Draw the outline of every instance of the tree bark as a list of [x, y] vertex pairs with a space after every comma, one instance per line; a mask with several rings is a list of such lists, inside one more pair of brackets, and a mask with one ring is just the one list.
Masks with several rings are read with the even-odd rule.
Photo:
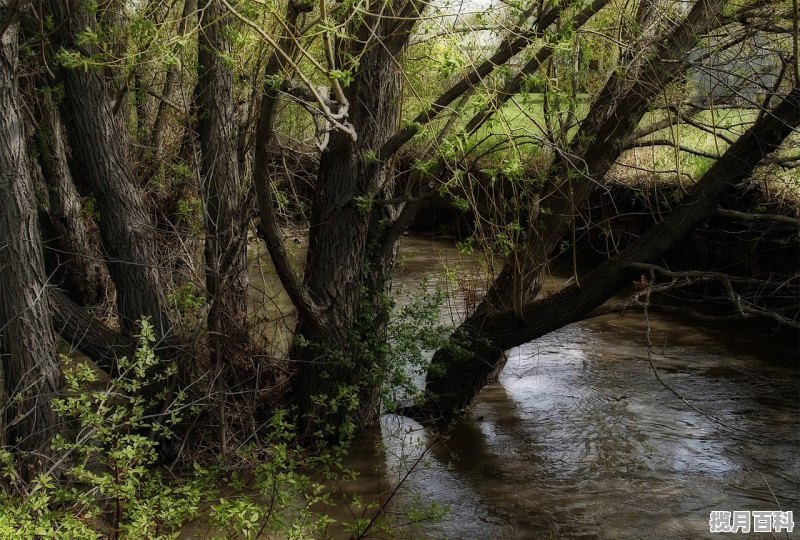
[[18, 21], [14, 16], [0, 38], [0, 168], [0, 267], [2, 286], [0, 290], [0, 364], [3, 378], [2, 429], [4, 443], [17, 449], [22, 479], [29, 480], [46, 465], [50, 441], [57, 431], [58, 419], [50, 406], [51, 399], [60, 391], [60, 367], [55, 345], [46, 286], [46, 281], [33, 185], [28, 160], [17, 75]]
[[[333, 426], [333, 433], [324, 433], [327, 438], [347, 437], [351, 419], [359, 426], [369, 425], [377, 417], [376, 396], [381, 383], [378, 379], [385, 336], [384, 322], [390, 308], [385, 296], [387, 281], [384, 272], [392, 263], [386, 256], [379, 265], [372, 265], [369, 260], [378, 247], [385, 223], [380, 217], [384, 210], [380, 204], [372, 208], [365, 201], [383, 198], [390, 181], [388, 164], [377, 159], [380, 149], [397, 129], [400, 97], [402, 88], [398, 62], [423, 3], [398, 1], [387, 7], [385, 13], [365, 14], [347, 53], [360, 58], [352, 83], [344, 91], [350, 107], [348, 120], [355, 130], [356, 138], [341, 131], [331, 132], [328, 146], [322, 154], [315, 198], [313, 202], [306, 269], [302, 286], [290, 274], [281, 278], [293, 288], [299, 304], [299, 321], [296, 332], [302, 339], [290, 354], [297, 363], [297, 371], [292, 384], [292, 398], [300, 415], [300, 436], [310, 436], [327, 425]], [[275, 227], [274, 216], [261, 226]], [[343, 58], [346, 51], [337, 51]]]
[[208, 326], [213, 355], [229, 365], [240, 360], [248, 344], [246, 320], [248, 275], [247, 271], [246, 230], [248, 215], [244, 209], [246, 194], [240, 178], [237, 151], [238, 130], [234, 110], [232, 73], [226, 65], [225, 55], [231, 53], [229, 18], [225, 8], [219, 0], [211, 0], [201, 10], [201, 29], [199, 35], [198, 128], [201, 151], [201, 173], [203, 177], [203, 197], [205, 209], [205, 268], [207, 290], [211, 306], [208, 317]]
[[[361, 303], [380, 292], [365, 290], [370, 238], [374, 234], [371, 210], [360, 207], [357, 197], [378, 192], [385, 179], [386, 169], [382, 164], [366, 159], [366, 153], [380, 148], [396, 127], [400, 90], [400, 80], [392, 56], [377, 45], [361, 57], [359, 72], [348, 90], [348, 99], [353, 106], [350, 119], [359, 137], [354, 143], [348, 134], [332, 133], [329, 148], [322, 155], [309, 233], [309, 244], [304, 283], [317, 303], [325, 307], [325, 314], [331, 326], [340, 331], [333, 335], [316, 331], [316, 322], [301, 320], [297, 331], [309, 344], [296, 354], [300, 361], [292, 392], [300, 412], [307, 420], [312, 418], [322, 424], [330, 420], [324, 415], [332, 415], [334, 425], [338, 425], [347, 411], [324, 411], [315, 398], [321, 396], [328, 405], [342, 392], [355, 392], [360, 395], [359, 383], [364, 382], [373, 360], [368, 349], [370, 338], [365, 335], [370, 328], [370, 322], [364, 318], [362, 328], [356, 328], [357, 321], [373, 309], [388, 310], [388, 306], [368, 306]], [[374, 418], [375, 411], [363, 410], [359, 424], [369, 424]]]
[[82, 205], [67, 162], [67, 153], [63, 129], [58, 111], [49, 92], [41, 92], [37, 101], [37, 133], [39, 164], [48, 196], [46, 212], [52, 238], [48, 238], [53, 266], [63, 278], [62, 285], [77, 303], [83, 306], [94, 306], [103, 301], [107, 293], [105, 288], [111, 284], [108, 272], [98, 250], [91, 245], [88, 231], [82, 215]]
[[[100, 216], [100, 228], [102, 243], [111, 276], [117, 290], [117, 307], [123, 332], [130, 335], [136, 331], [136, 320], [149, 315], [159, 341], [166, 338], [172, 330], [158, 258], [155, 231], [144, 200], [138, 189], [127, 154], [128, 138], [125, 129], [113, 112], [112, 94], [103, 73], [96, 66], [85, 69], [61, 69], [60, 73], [65, 89], [63, 111], [73, 158], [97, 203]], [[49, 5], [56, 22], [56, 46], [75, 52], [82, 52], [82, 47], [76, 43], [76, 33], [97, 27], [94, 17], [82, 3], [70, 10], [67, 2], [52, 0]]]
[[[179, 81], [178, 77], [179, 73], [178, 67], [171, 65], [168, 69], [166, 74], [163, 88], [161, 93], [161, 97], [156, 110], [150, 139], [154, 150], [154, 155], [156, 160], [159, 165], [163, 157], [164, 135], [166, 124], [166, 113], [169, 101], [172, 99], [172, 95]], [[178, 24], [177, 35], [182, 38], [186, 35], [191, 17], [196, 10], [197, 4], [197, 0], [185, 0], [181, 18]]]
[[129, 354], [134, 350], [134, 343], [129, 336], [125, 336], [119, 332], [110, 328], [102, 323], [73, 301], [62, 291], [50, 285], [47, 290], [54, 329], [69, 346], [80, 351], [92, 360], [101, 369], [110, 374], [114, 373], [116, 359]]
[[614, 294], [641, 271], [630, 266], [634, 263], [651, 263], [664, 256], [686, 236], [712, 214], [724, 197], [732, 191], [738, 183], [750, 177], [760, 161], [778, 148], [786, 137], [800, 125], [800, 87], [795, 86], [782, 103], [743, 134], [703, 176], [686, 197], [665, 219], [620, 253], [581, 278], [582, 285], [575, 284], [552, 296], [524, 304], [519, 310], [510, 309], [485, 313], [471, 319], [463, 334], [460, 354], [450, 354], [440, 351], [433, 357], [426, 387], [428, 399], [424, 408], [412, 412], [426, 416], [452, 416], [470, 404], [480, 390], [498, 369], [498, 354], [579, 320]]

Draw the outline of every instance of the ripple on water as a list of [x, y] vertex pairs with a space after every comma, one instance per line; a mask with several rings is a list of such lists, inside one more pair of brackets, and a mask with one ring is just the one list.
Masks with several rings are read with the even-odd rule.
[[[435, 538], [719, 538], [707, 532], [710, 510], [777, 509], [772, 491], [784, 507], [800, 515], [800, 416], [798, 371], [778, 368], [766, 343], [754, 343], [747, 335], [650, 314], [652, 358], [661, 379], [701, 412], [694, 410], [654, 377], [647, 353], [647, 323], [641, 315], [609, 316], [571, 325], [513, 350], [498, 382], [484, 389], [469, 415], [453, 427], [444, 443], [433, 445], [400, 492], [392, 508], [398, 512], [417, 503], [436, 502], [450, 507], [451, 513], [440, 523], [426, 524], [414, 535]], [[370, 450], [350, 457], [357, 462], [379, 463], [383, 480], [396, 481], [431, 440], [429, 431], [410, 420], [385, 415], [381, 432], [386, 453], [377, 460]], [[441, 267], [461, 264], [457, 251], [445, 243], [413, 238], [403, 241], [418, 253], [406, 258], [399, 278], [414, 288], [422, 277], [429, 279], [429, 287], [444, 283]]]
[[[655, 378], [649, 361], [641, 322], [575, 324], [512, 351], [498, 382], [485, 389], [469, 416], [454, 427], [445, 443], [430, 448], [426, 465], [412, 475], [398, 500], [398, 508], [412, 501], [434, 501], [452, 508], [442, 523], [426, 525], [423, 532], [433, 538], [545, 538], [549, 537], [660, 538], [707, 536], [708, 511], [715, 509], [776, 509], [770, 488], [787, 508], [800, 502], [800, 478], [795, 454], [800, 442], [796, 377], [769, 365], [760, 357], [733, 354], [697, 327], [651, 317], [658, 328], [677, 338], [658, 348], [653, 357], [661, 379], [700, 411], [693, 409]], [[383, 426], [388, 468], [402, 469], [401, 464], [410, 458], [399, 450], [410, 442], [395, 435], [401, 425], [419, 438], [418, 444], [427, 444], [430, 435], [421, 425], [394, 417]]]

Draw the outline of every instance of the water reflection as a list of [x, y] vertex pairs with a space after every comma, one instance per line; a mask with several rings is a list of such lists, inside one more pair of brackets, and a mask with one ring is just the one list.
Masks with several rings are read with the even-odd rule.
[[[391, 507], [398, 512], [418, 501], [445, 504], [452, 510], [442, 523], [425, 524], [420, 533], [433, 538], [535, 538], [560, 537], [635, 538], [714, 537], [708, 533], [708, 513], [715, 509], [792, 509], [800, 516], [800, 466], [796, 457], [800, 439], [797, 369], [780, 365], [765, 344], [742, 343], [742, 336], [728, 336], [723, 330], [650, 315], [653, 349], [652, 359], [662, 381], [681, 395], [685, 401], [655, 379], [647, 353], [644, 318], [639, 315], [609, 316], [573, 325], [511, 351], [509, 361], [498, 382], [485, 389], [469, 416], [450, 428], [442, 440], [428, 449], [424, 463], [407, 480]], [[382, 427], [384, 480], [396, 483], [425, 447], [434, 442], [431, 431], [410, 420], [386, 415]], [[425, 277], [431, 284], [443, 283], [442, 260], [452, 263], [461, 260], [453, 248], [425, 240], [410, 239], [412, 256], [407, 257], [399, 281], [411, 286]], [[355, 463], [374, 463], [374, 454], [367, 448], [351, 457]]]

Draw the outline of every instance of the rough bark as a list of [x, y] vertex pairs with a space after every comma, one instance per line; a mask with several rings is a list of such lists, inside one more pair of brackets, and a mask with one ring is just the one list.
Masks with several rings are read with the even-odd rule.
[[632, 267], [632, 263], [651, 263], [664, 256], [687, 235], [711, 215], [725, 196], [742, 181], [750, 177], [760, 161], [778, 148], [785, 138], [800, 125], [800, 87], [795, 87], [782, 103], [743, 134], [703, 176], [686, 197], [665, 219], [620, 253], [581, 278], [581, 284], [575, 284], [554, 295], [524, 305], [518, 310], [510, 309], [485, 313], [471, 319], [463, 337], [461, 355], [443, 354], [442, 350], [434, 356], [426, 387], [429, 396], [426, 406], [415, 414], [451, 416], [468, 406], [498, 368], [498, 354], [579, 320], [614, 294], [642, 271]]
[[[346, 434], [339, 430], [352, 412], [346, 403], [355, 394], [363, 406], [357, 407], [357, 423], [364, 425], [375, 419], [375, 387], [369, 388], [372, 369], [380, 362], [373, 338], [382, 332], [380, 320], [389, 307], [377, 300], [384, 296], [386, 281], [377, 267], [369, 265], [370, 250], [377, 246], [383, 224], [377, 217], [382, 210], [370, 211], [359, 198], [381, 198], [387, 182], [387, 164], [374, 158], [397, 127], [401, 84], [398, 69], [398, 61], [423, 2], [397, 2], [381, 14], [367, 14], [356, 29], [357, 39], [350, 42], [349, 53], [361, 59], [353, 81], [346, 89], [345, 96], [350, 105], [349, 118], [357, 137], [338, 131], [331, 133], [329, 144], [321, 158], [316, 197], [313, 201], [308, 254], [303, 282], [295, 275], [281, 245], [267, 178], [258, 156], [266, 156], [268, 137], [257, 136], [255, 176], [261, 214], [260, 232], [266, 241], [280, 278], [298, 309], [299, 321], [296, 331], [303, 341], [290, 354], [298, 362], [291, 395], [301, 417], [301, 436], [308, 436], [326, 424], [336, 426], [328, 438]], [[268, 89], [260, 110], [259, 131], [269, 136], [277, 93]], [[283, 71], [282, 61], [276, 55], [268, 64], [275, 74]], [[288, 21], [296, 17], [290, 6]]]
[[201, 30], [199, 34], [198, 129], [201, 152], [201, 172], [203, 179], [203, 195], [205, 210], [205, 269], [207, 290], [211, 306], [208, 317], [208, 325], [213, 354], [228, 364], [240, 359], [248, 343], [246, 319], [248, 274], [247, 270], [246, 227], [248, 216], [245, 210], [245, 192], [240, 178], [237, 151], [238, 131], [234, 108], [232, 72], [227, 65], [225, 55], [231, 53], [229, 22], [230, 18], [220, 0], [210, 0], [201, 11]]
[[82, 205], [68, 165], [66, 143], [59, 113], [48, 92], [42, 92], [37, 99], [37, 134], [39, 164], [47, 193], [47, 220], [52, 237], [47, 238], [48, 249], [55, 271], [64, 278], [59, 285], [65, 288], [76, 302], [84, 306], [93, 306], [102, 302], [107, 294], [106, 288], [110, 283], [107, 270], [98, 250], [91, 244], [88, 229], [82, 215]]
[[[135, 332], [137, 319], [149, 315], [158, 339], [164, 338], [172, 331], [158, 259], [155, 231], [145, 203], [133, 175], [127, 153], [128, 143], [127, 134], [118, 117], [113, 114], [113, 98], [106, 79], [98, 67], [85, 69], [61, 69], [60, 74], [64, 84], [65, 96], [62, 106], [73, 160], [96, 201], [99, 214], [102, 245], [117, 292], [117, 307], [123, 332], [129, 334]], [[48, 3], [58, 28], [55, 45], [74, 52], [85, 52], [76, 42], [76, 34], [87, 28], [96, 28], [94, 17], [83, 4], [69, 8], [68, 3], [57, 0]]]
[[50, 407], [50, 402], [60, 389], [60, 367], [55, 345], [46, 286], [41, 240], [32, 179], [30, 174], [21, 108], [22, 99], [18, 90], [17, 72], [18, 21], [13, 19], [0, 37], [0, 165], [0, 301], [0, 364], [3, 378], [3, 411], [1, 423], [4, 443], [16, 449], [20, 458], [20, 475], [29, 480], [46, 464], [50, 441], [57, 429], [57, 417]]
[[[163, 157], [164, 134], [166, 125], [166, 112], [170, 101], [178, 83], [179, 70], [177, 66], [171, 65], [168, 69], [166, 74], [163, 88], [161, 93], [161, 97], [156, 110], [151, 135], [151, 143], [153, 147], [155, 158], [159, 164]], [[191, 17], [196, 10], [197, 4], [197, 0], [185, 0], [181, 18], [178, 24], [177, 35], [182, 38], [186, 35]]]
[[[314, 300], [326, 308], [325, 314], [331, 326], [341, 331], [335, 338], [315, 331], [316, 322], [301, 320], [297, 330], [309, 343], [298, 356], [301, 361], [293, 388], [293, 395], [301, 413], [308, 419], [322, 413], [322, 423], [328, 420], [313, 399], [324, 395], [327, 402], [333, 400], [341, 389], [354, 390], [365, 376], [373, 359], [368, 350], [357, 350], [367, 338], [355, 334], [368, 330], [369, 323], [364, 320], [364, 328], [356, 329], [357, 319], [374, 306], [362, 305], [362, 299], [379, 291], [365, 291], [365, 276], [369, 271], [367, 260], [373, 222], [370, 210], [360, 207], [357, 197], [378, 192], [385, 179], [386, 169], [382, 164], [366, 159], [366, 154], [379, 148], [388, 138], [396, 127], [400, 92], [400, 81], [394, 58], [380, 45], [376, 45], [361, 57], [359, 72], [348, 90], [348, 98], [352, 107], [350, 120], [358, 135], [357, 142], [341, 132], [332, 134], [329, 148], [322, 155], [315, 199], [312, 210], [309, 244], [304, 282]], [[369, 423], [375, 411], [364, 411], [362, 423]]]

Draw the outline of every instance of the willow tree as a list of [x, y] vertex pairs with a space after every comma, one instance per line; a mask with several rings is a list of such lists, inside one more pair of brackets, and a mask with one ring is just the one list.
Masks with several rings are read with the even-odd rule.
[[117, 308], [123, 332], [130, 334], [136, 331], [136, 322], [143, 316], [150, 317], [160, 340], [172, 334], [172, 324], [166, 298], [166, 287], [159, 262], [156, 229], [132, 166], [128, 131], [117, 109], [112, 74], [107, 71], [105, 50], [85, 40], [86, 33], [99, 32], [97, 7], [84, 2], [73, 4], [55, 0], [47, 4], [55, 22], [53, 45], [61, 60], [58, 80], [63, 83], [64, 97], [61, 106], [74, 165], [96, 201], [101, 223], [100, 228], [103, 250], [117, 294]]
[[[420, 208], [420, 200], [448, 178], [447, 159], [433, 154], [431, 164], [412, 172], [412, 186], [403, 186], [406, 196], [394, 197], [392, 162], [397, 153], [441, 113], [453, 111], [452, 104], [514, 58], [525, 59], [493, 96], [490, 105], [465, 122], [454, 136], [463, 140], [475, 134], [496, 111], [525, 88], [526, 81], [553, 56], [559, 41], [573, 29], [579, 29], [607, 4], [601, 0], [585, 5], [530, 6], [487, 59], [468, 70], [410, 122], [400, 125], [397, 101], [400, 94], [399, 67], [403, 65], [402, 55], [415, 24], [423, 18], [424, 3], [398, 2], [360, 12], [336, 32], [348, 38], [324, 39], [328, 75], [347, 73], [349, 84], [342, 90], [333, 77], [334, 99], [319, 104], [332, 131], [321, 155], [310, 222], [308, 259], [302, 281], [293, 271], [280, 240], [265, 167], [257, 165], [255, 178], [261, 210], [261, 231], [282, 281], [299, 311], [298, 341], [291, 358], [298, 362], [292, 397], [310, 427], [312, 418], [328, 422], [326, 406], [357, 407], [362, 423], [371, 420], [377, 411], [374, 395], [386, 370], [384, 325], [389, 314], [386, 293], [398, 241]], [[636, 61], [614, 72], [598, 96], [570, 146], [562, 152], [574, 158], [555, 160], [545, 186], [550, 207], [530, 224], [530, 246], [521, 246], [530, 267], [521, 272], [526, 275], [539, 266], [568, 229], [574, 205], [581, 205], [617, 158], [626, 141], [655, 97], [687, 69], [686, 55], [717, 22], [724, 2], [698, 2], [677, 27], [643, 33], [640, 44], [630, 43]], [[298, 70], [286, 45], [274, 57], [261, 119], [268, 118], [278, 86], [273, 75], [279, 72], [286, 81]], [[502, 308], [520, 286], [511, 266], [502, 273], [480, 311]], [[299, 40], [292, 5], [286, 18], [287, 46]], [[336, 24], [323, 2], [319, 11], [324, 29]], [[566, 195], [564, 188], [577, 170], [584, 178]], [[456, 336], [459, 340], [473, 328], [466, 324]], [[482, 383], [466, 378], [478, 389]], [[437, 354], [451, 355], [450, 348]]]
[[19, 36], [19, 13], [5, 5], [3, 24], [0, 33], [0, 107], [4, 111], [0, 117], [0, 268], [2, 279], [0, 298], [0, 368], [2, 377], [0, 431], [2, 444], [16, 450], [20, 458], [18, 462], [20, 478], [29, 480], [48, 466], [49, 442], [58, 429], [58, 420], [49, 403], [59, 390], [61, 374], [51, 319], [39, 226], [19, 88], [18, 56]]
[[[475, 312], [456, 329], [452, 341], [471, 343], [476, 339], [476, 322], [489, 312], [520, 311], [522, 305], [537, 297], [541, 287], [541, 276], [551, 255], [575, 224], [580, 211], [592, 193], [605, 183], [605, 176], [627, 146], [644, 115], [671, 83], [686, 75], [689, 65], [689, 55], [709, 32], [723, 24], [722, 13], [725, 0], [696, 2], [684, 15], [683, 20], [665, 33], [645, 32], [627, 45], [628, 59], [626, 69], [615, 69], [591, 103], [589, 112], [580, 122], [576, 132], [553, 160], [538, 198], [539, 203], [512, 258], [507, 261]], [[468, 352], [471, 359], [463, 363], [458, 348], [440, 350], [434, 358], [426, 386], [432, 413], [450, 415], [469, 404], [477, 392], [502, 369], [505, 357], [502, 346]], [[502, 103], [519, 89], [519, 80], [515, 79], [497, 96]], [[491, 112], [480, 112], [467, 125], [480, 125]], [[464, 389], [455, 394], [451, 388], [452, 383]], [[457, 381], [453, 380], [453, 369], [460, 373]], [[439, 367], [443, 365], [450, 366], [443, 372]], [[466, 367], [479, 365], [476, 371]], [[650, 3], [644, 2], [640, 6], [645, 7]]]
[[[280, 278], [298, 310], [297, 343], [290, 354], [298, 362], [290, 399], [298, 406], [307, 435], [329, 421], [340, 425], [355, 408], [363, 425], [373, 421], [378, 410], [375, 400], [384, 368], [381, 347], [390, 307], [384, 296], [397, 242], [384, 246], [388, 207], [380, 203], [391, 194], [392, 178], [387, 163], [376, 156], [379, 150], [396, 131], [400, 111], [402, 54], [426, 3], [415, 0], [397, 0], [384, 5], [369, 6], [344, 26], [348, 39], [337, 39], [326, 29], [322, 45], [335, 96], [318, 103], [331, 132], [325, 134], [309, 227], [309, 247], [303, 280], [296, 275], [286, 255], [275, 219], [273, 201], [265, 166], [277, 92], [274, 76], [294, 76], [292, 56], [296, 49], [297, 17], [302, 8], [290, 2], [287, 18], [287, 34], [267, 66], [271, 87], [267, 88], [261, 103], [255, 177], [261, 211], [261, 230]], [[323, 26], [333, 20], [324, 0], [318, 6]], [[342, 84], [336, 74], [350, 72], [348, 84]]]
[[[300, 342], [291, 359], [298, 362], [292, 398], [306, 419], [319, 417], [327, 422], [325, 406], [358, 407], [364, 422], [375, 416], [374, 388], [380, 386], [385, 339], [381, 329], [388, 314], [383, 301], [398, 239], [420, 208], [420, 199], [448, 180], [447, 158], [434, 155], [431, 164], [411, 174], [415, 185], [405, 187], [406, 197], [392, 197], [391, 160], [422, 128], [497, 69], [515, 58], [522, 60], [507, 79], [495, 78], [487, 106], [463, 123], [455, 137], [464, 140], [472, 136], [510, 100], [524, 91], [530, 79], [549, 63], [563, 37], [587, 24], [606, 4], [598, 0], [588, 5], [533, 6], [487, 60], [474, 66], [413, 119], [397, 129], [397, 111], [393, 108], [391, 67], [403, 65], [401, 54], [412, 24], [422, 19], [421, 5], [394, 3], [390, 11], [363, 13], [346, 27], [349, 36], [325, 43], [329, 76], [346, 74], [353, 79], [330, 100], [319, 102], [332, 129], [330, 141], [322, 152], [310, 225], [309, 255], [303, 280], [294, 274], [281, 245], [268, 188], [260, 188], [261, 230], [279, 273], [298, 310]], [[521, 240], [477, 311], [453, 334], [452, 345], [437, 352], [428, 375], [429, 413], [454, 414], [473, 399], [478, 390], [503, 366], [503, 345], [477, 346], [505, 332], [499, 325], [490, 332], [482, 326], [492, 313], [518, 313], [539, 294], [539, 277], [552, 253], [574, 225], [577, 214], [636, 135], [644, 114], [688, 75], [698, 50], [709, 46], [708, 36], [721, 27], [733, 43], [754, 31], [748, 20], [771, 17], [773, 6], [734, 6], [714, 0], [685, 5], [642, 1], [632, 16], [639, 30], [623, 32], [622, 50], [585, 116], [563, 132], [560, 141], [551, 136], [541, 142], [557, 148], [537, 196], [538, 203], [529, 210]], [[278, 55], [273, 67], [287, 78], [298, 70], [290, 55]], [[289, 12], [287, 40], [298, 41]], [[557, 313], [537, 312], [542, 321], [558, 320]], [[319, 11], [323, 24], [329, 16], [323, 4]], [[360, 61], [350, 70], [346, 61], [354, 56]], [[258, 178], [257, 188], [269, 182]], [[396, 17], [405, 10], [412, 16]]]
[[[266, 395], [263, 378], [240, 373], [242, 365], [288, 372], [282, 394], [261, 401], [294, 406], [301, 420], [301, 435], [347, 436], [354, 426], [374, 423], [391, 366], [386, 328], [391, 315], [391, 281], [398, 241], [421, 209], [423, 200], [458, 178], [464, 151], [515, 98], [548, 89], [566, 49], [577, 58], [575, 72], [588, 69], [579, 54], [582, 28], [593, 25], [591, 35], [611, 32], [596, 19], [621, 16], [624, 30], [609, 41], [623, 48], [604, 61], [605, 71], [593, 86], [590, 107], [585, 116], [575, 105], [581, 81], [573, 83], [572, 121], [557, 134], [547, 114], [545, 135], [536, 141], [551, 153], [534, 198], [520, 201], [519, 239], [481, 306], [453, 336], [454, 346], [437, 352], [428, 382], [431, 410], [459, 411], [502, 364], [504, 328], [487, 320], [520, 328], [528, 307], [539, 292], [539, 276], [549, 256], [575, 223], [577, 213], [633, 139], [644, 114], [690, 72], [692, 54], [715, 28], [753, 30], [748, 18], [758, 18], [773, 5], [729, 6], [721, 0], [701, 0], [695, 3], [647, 1], [620, 9], [611, 2], [532, 2], [511, 6], [492, 49], [436, 83], [441, 92], [408, 113], [409, 50], [420, 26], [435, 19], [426, 0], [345, 3], [288, 1], [279, 15], [261, 1], [189, 0], [183, 3], [47, 2], [31, 11], [28, 42], [38, 53], [24, 56], [35, 74], [53, 86], [56, 104], [19, 94], [9, 60], [3, 98], [16, 105], [2, 118], [13, 135], [27, 99], [41, 127], [66, 137], [41, 140], [45, 182], [62, 187], [53, 207], [70, 207], [64, 238], [77, 231], [75, 193], [93, 198], [101, 244], [74, 250], [101, 253], [113, 284], [120, 332], [105, 326], [57, 289], [49, 289], [42, 304], [55, 318], [55, 328], [113, 374], [113, 359], [130, 341], [140, 317], [151, 317], [158, 336], [169, 345], [205, 334], [204, 347], [170, 347], [167, 355], [181, 364], [185, 384], [205, 406], [251, 390]], [[278, 220], [276, 158], [286, 103], [298, 104], [314, 116], [317, 166], [309, 221], [307, 258], [302, 272], [293, 265]], [[294, 343], [286, 358], [267, 360], [248, 339], [255, 321], [247, 319], [247, 253], [247, 232], [252, 220], [252, 192], [259, 203], [257, 230], [297, 314]], [[2, 216], [10, 234], [31, 219], [29, 202]], [[27, 171], [32, 158], [11, 153], [4, 171]], [[2, 302], [16, 302], [4, 315], [25, 312], [25, 304], [3, 286]], [[191, 289], [190, 317], [180, 319], [180, 297]], [[238, 416], [256, 426], [259, 415], [241, 402]], [[558, 311], [536, 310], [542, 321], [567, 320]], [[423, 147], [416, 161], [402, 154], [419, 140]], [[8, 192], [24, 199], [27, 179]], [[194, 215], [199, 223], [182, 228], [175, 224]], [[227, 423], [224, 405], [211, 417]], [[44, 275], [30, 273], [34, 291]], [[40, 33], [45, 20], [54, 22], [50, 31]], [[15, 256], [9, 265], [36, 258]], [[64, 261], [77, 271], [78, 257]], [[38, 239], [42, 231], [28, 230], [29, 237]], [[182, 266], [170, 255], [180, 250]], [[187, 318], [194, 326], [181, 335]], [[12, 42], [3, 41], [13, 59]]]
[[[613, 71], [600, 92], [593, 99], [588, 113], [575, 127], [575, 133], [559, 141], [547, 141], [557, 148], [556, 155], [545, 174], [545, 181], [537, 196], [537, 208], [520, 235], [521, 239], [476, 310], [452, 334], [453, 347], [437, 350], [428, 372], [425, 405], [413, 410], [415, 415], [448, 417], [457, 414], [472, 402], [481, 388], [494, 378], [506, 362], [505, 351], [580, 318], [621, 288], [623, 275], [628, 277], [632, 262], [652, 262], [667, 254], [692, 228], [700, 224], [733, 186], [724, 182], [747, 179], [757, 165], [796, 129], [796, 88], [775, 113], [760, 112], [759, 120], [772, 113], [778, 120], [758, 123], [735, 143], [699, 181], [694, 193], [664, 223], [615, 259], [582, 277], [574, 268], [576, 284], [557, 296], [539, 299], [543, 272], [562, 241], [570, 239], [590, 196], [607, 184], [605, 177], [624, 151], [633, 147], [637, 138], [660, 130], [676, 121], [672, 118], [641, 128], [643, 116], [657, 105], [675, 110], [668, 96], [688, 80], [692, 70], [709, 71], [712, 77], [725, 77], [725, 69], [704, 67], [702, 60], [750, 38], [759, 30], [755, 20], [769, 20], [781, 12], [771, 5], [732, 5], [723, 1], [699, 1], [686, 11], [680, 23], [670, 20], [664, 25], [643, 24], [649, 19], [658, 21], [665, 3], [640, 2], [636, 20], [644, 26], [639, 36], [630, 36], [619, 62], [626, 68]], [[784, 70], [775, 69], [774, 86], [761, 88], [767, 106], [781, 84], [785, 87]], [[496, 96], [502, 104], [518, 88], [513, 81]], [[480, 112], [467, 125], [479, 125], [491, 112]], [[706, 98], [713, 110], [713, 96]], [[726, 36], [709, 40], [709, 35]], [[709, 184], [717, 187], [706, 191]], [[729, 138], [723, 144], [733, 144]]]

